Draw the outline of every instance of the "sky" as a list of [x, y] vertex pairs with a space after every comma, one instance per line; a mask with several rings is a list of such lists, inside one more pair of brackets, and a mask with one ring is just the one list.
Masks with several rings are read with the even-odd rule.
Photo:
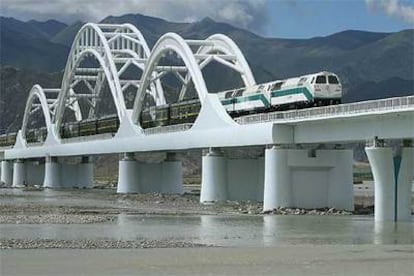
[[15, 18], [26, 21], [32, 19], [40, 20], [55, 19], [70, 24], [78, 20], [85, 21], [98, 22], [109, 15], [117, 16], [128, 13], [138, 13], [177, 22], [192, 22], [200, 20], [208, 16], [217, 21], [229, 23], [237, 27], [244, 28], [262, 36], [286, 38], [308, 38], [318, 36], [324, 36], [349, 29], [382, 32], [393, 32], [414, 27], [414, 0], [0, 0], [0, 15]]

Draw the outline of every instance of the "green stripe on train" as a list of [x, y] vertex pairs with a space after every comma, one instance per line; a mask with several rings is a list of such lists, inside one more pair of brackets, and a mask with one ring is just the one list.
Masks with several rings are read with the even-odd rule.
[[271, 97], [274, 98], [290, 95], [300, 94], [304, 94], [308, 101], [314, 100], [313, 99], [313, 97], [309, 90], [305, 87], [299, 87], [301, 88], [296, 88], [284, 90], [280, 90], [272, 91], [271, 93]]
[[[264, 94], [254, 94], [254, 95], [238, 97], [229, 99], [225, 99], [221, 101], [223, 105], [228, 105], [245, 102], [259, 100], [265, 105], [263, 106], [268, 106], [271, 104], [270, 103]], [[298, 94], [302, 94], [306, 97], [308, 101], [312, 101], [313, 97], [309, 90], [305, 87], [299, 87], [301, 88], [296, 88], [284, 90], [276, 90], [271, 92], [271, 97], [274, 98]]]
[[269, 106], [270, 104], [267, 98], [262, 94], [255, 94], [249, 96], [232, 98], [230, 99], [226, 99], [221, 101], [223, 105], [229, 105], [233, 104], [246, 102], [250, 101], [261, 100], [264, 105], [265, 106]]

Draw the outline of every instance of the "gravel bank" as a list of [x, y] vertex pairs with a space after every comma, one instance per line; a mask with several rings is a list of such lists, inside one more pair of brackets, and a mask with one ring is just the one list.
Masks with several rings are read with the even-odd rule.
[[188, 242], [168, 240], [133, 240], [129, 241], [113, 240], [62, 240], [40, 239], [31, 240], [15, 239], [0, 239], [0, 249], [49, 249], [54, 248], [77, 249], [116, 249], [139, 248], [182, 248], [205, 247], [205, 245]]
[[114, 220], [114, 216], [90, 215], [82, 215], [60, 214], [41, 214], [39, 215], [0, 215], [0, 224], [86, 224], [99, 223], [106, 222]]
[[[119, 214], [126, 215], [233, 215], [306, 215], [351, 215], [352, 212], [327, 208], [310, 210], [291, 208], [280, 208], [264, 213], [262, 203], [246, 201], [245, 202], [229, 201], [211, 204], [199, 204], [199, 194], [187, 193], [183, 195], [143, 194], [131, 194], [125, 195], [117, 194], [114, 189], [66, 190], [21, 189], [1, 188], [0, 193], [1, 198], [0, 205], [0, 225], [11, 224], [28, 224], [32, 225], [41, 224], [60, 224], [64, 225], [77, 224], [96, 224], [110, 222], [116, 220]], [[172, 240], [143, 240], [139, 238], [135, 240], [85, 240], [81, 238], [77, 240], [41, 239], [5, 239], [0, 237], [0, 249], [14, 248], [18, 249], [23, 248], [38, 249], [49, 248], [75, 248], [79, 249], [88, 248], [162, 248], [185, 247], [199, 247], [204, 245]], [[362, 205], [356, 210], [365, 210], [363, 214], [372, 213], [373, 209], [366, 208]]]

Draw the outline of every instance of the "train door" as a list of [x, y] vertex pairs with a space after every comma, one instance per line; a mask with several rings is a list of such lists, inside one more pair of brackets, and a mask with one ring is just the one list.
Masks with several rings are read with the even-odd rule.
[[318, 75], [316, 78], [314, 86], [315, 95], [315, 99], [321, 99], [326, 98], [329, 93], [328, 88], [329, 90], [329, 86], [327, 82], [327, 78], [326, 75]]
[[333, 103], [339, 103], [342, 95], [342, 88], [339, 80], [337, 76], [335, 75], [329, 75], [328, 78], [329, 88], [328, 86], [329, 91], [329, 95], [330, 97], [333, 101]]

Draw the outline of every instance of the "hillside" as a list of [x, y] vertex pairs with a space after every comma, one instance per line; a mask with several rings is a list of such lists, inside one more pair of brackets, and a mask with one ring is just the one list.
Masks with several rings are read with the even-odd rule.
[[[138, 14], [127, 14], [122, 16], [109, 16], [101, 21], [105, 23], [130, 23], [138, 27], [151, 47], [161, 35], [167, 32], [176, 32], [185, 38], [200, 39], [216, 33], [223, 33], [231, 37], [239, 46], [249, 62], [257, 82], [279, 79], [322, 70], [332, 71], [338, 74], [342, 80], [344, 91], [344, 102], [350, 102], [414, 94], [414, 29], [392, 33], [377, 33], [353, 30], [349, 30], [327, 36], [308, 39], [294, 39], [264, 38], [245, 30], [224, 23], [216, 22], [209, 18], [193, 23], [177, 23]], [[17, 120], [9, 114], [16, 114], [12, 110], [18, 110], [21, 114], [30, 87], [37, 82], [49, 86], [60, 86], [61, 73], [52, 74], [63, 69], [74, 37], [83, 23], [77, 22], [69, 26], [55, 20], [41, 22], [32, 20], [24, 22], [11, 18], [0, 17], [0, 38], [1, 90], [0, 129]], [[236, 87], [240, 80], [234, 73], [220, 65], [213, 64], [206, 67], [203, 72], [210, 92]]]
[[[50, 36], [56, 29], [53, 30], [43, 24], [40, 28], [38, 23], [30, 22], [23, 22], [10, 18], [0, 17], [0, 65], [9, 65], [20, 68], [32, 69], [37, 71], [52, 72], [62, 70], [66, 62], [67, 56], [69, 51], [68, 47], [49, 41]], [[48, 21], [51, 25], [56, 26], [56, 22]]]
[[23, 118], [24, 109], [26, 104], [27, 97], [31, 88], [35, 84], [39, 84], [45, 87], [60, 87], [62, 73], [45, 73], [25, 70], [17, 69], [10, 67], [3, 67], [0, 71], [0, 133], [4, 133], [7, 129], [11, 132], [20, 129]]

